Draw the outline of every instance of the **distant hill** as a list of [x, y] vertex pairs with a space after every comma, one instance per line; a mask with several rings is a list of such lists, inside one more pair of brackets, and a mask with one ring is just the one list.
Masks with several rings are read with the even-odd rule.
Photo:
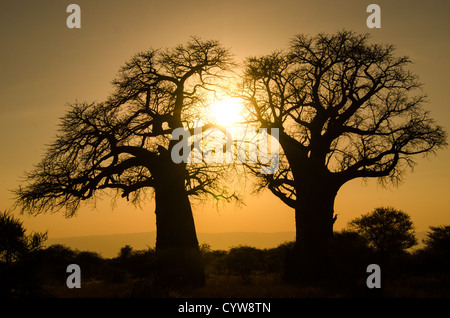
[[[55, 244], [62, 244], [74, 249], [96, 252], [107, 258], [116, 257], [121, 247], [128, 245], [132, 246], [136, 250], [140, 250], [155, 246], [156, 238], [156, 232], [152, 232], [132, 233], [104, 235], [78, 236], [74, 237], [49, 238], [46, 243], [47, 246]], [[295, 232], [289, 232], [263, 233], [255, 232], [228, 232], [224, 233], [198, 233], [197, 236], [200, 244], [206, 243], [210, 245], [212, 249], [218, 250], [220, 249], [227, 250], [232, 247], [240, 245], [246, 245], [261, 249], [275, 247], [285, 242], [291, 241], [295, 240]]]

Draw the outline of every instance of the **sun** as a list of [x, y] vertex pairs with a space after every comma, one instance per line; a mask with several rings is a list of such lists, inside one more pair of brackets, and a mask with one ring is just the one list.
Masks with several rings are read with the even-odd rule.
[[223, 126], [228, 127], [244, 122], [243, 112], [243, 108], [241, 100], [237, 98], [226, 97], [221, 99], [214, 102], [210, 105], [211, 116], [215, 123]]

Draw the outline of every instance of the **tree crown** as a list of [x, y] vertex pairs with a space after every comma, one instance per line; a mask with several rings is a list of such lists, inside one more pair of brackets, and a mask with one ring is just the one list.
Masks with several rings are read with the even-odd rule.
[[242, 94], [252, 121], [263, 127], [274, 127], [280, 129], [280, 142], [284, 153], [279, 157], [285, 161], [277, 175], [263, 176], [263, 187], [267, 186], [287, 203], [292, 204], [296, 195], [292, 182], [312, 179], [311, 172], [329, 179], [329, 183], [338, 188], [350, 179], [376, 177], [382, 182], [389, 181], [397, 183], [403, 175], [406, 168], [414, 166], [416, 155], [433, 153], [446, 145], [446, 132], [430, 118], [429, 112], [423, 108], [427, 98], [424, 94], [411, 95], [422, 86], [417, 76], [408, 70], [409, 57], [395, 57], [395, 48], [391, 45], [370, 44], [368, 35], [359, 35], [349, 31], [342, 31], [332, 35], [322, 34], [315, 36], [298, 35], [292, 41], [288, 50], [275, 52], [266, 56], [249, 58], [246, 62], [242, 85]]
[[184, 127], [196, 113], [201, 111], [203, 95], [213, 89], [218, 79], [233, 64], [231, 54], [216, 41], [204, 41], [194, 37], [188, 43], [164, 50], [150, 50], [136, 54], [122, 67], [113, 83], [114, 91], [106, 101], [98, 103], [74, 103], [61, 120], [60, 129], [55, 141], [49, 146], [43, 159], [26, 177], [27, 184], [15, 191], [18, 203], [24, 211], [35, 214], [49, 210], [56, 211], [65, 207], [66, 216], [73, 216], [78, 209], [82, 200], [95, 198], [95, 194], [101, 190], [113, 190], [137, 204], [145, 191], [165, 184], [169, 186], [171, 173], [178, 173], [185, 182], [186, 190], [189, 195], [198, 195], [209, 193], [218, 196], [228, 197], [224, 188], [217, 189], [218, 176], [224, 169], [220, 166], [200, 164], [190, 166], [173, 164], [169, 156], [174, 143], [170, 138], [174, 129]]
[[409, 215], [403, 211], [397, 210], [391, 207], [379, 207], [373, 211], [349, 222], [349, 228], [352, 230], [357, 232], [368, 241], [369, 245], [377, 251], [384, 253], [403, 251], [417, 244], [414, 227]]

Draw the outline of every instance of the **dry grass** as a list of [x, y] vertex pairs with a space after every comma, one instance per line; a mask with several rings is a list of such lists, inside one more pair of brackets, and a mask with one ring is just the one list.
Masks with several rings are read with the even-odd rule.
[[311, 288], [299, 287], [283, 283], [278, 275], [255, 275], [248, 280], [244, 280], [240, 277], [236, 276], [216, 275], [211, 275], [207, 281], [205, 287], [195, 289], [185, 296], [205, 298], [226, 298], [230, 297], [243, 298], [282, 298], [315, 297], [321, 297], [325, 296], [322, 290], [318, 288]]
[[406, 298], [446, 298], [450, 297], [449, 283], [448, 278], [428, 277], [417, 277], [406, 280], [390, 281], [385, 283], [380, 290], [371, 290], [364, 286], [360, 286], [357, 291], [339, 287], [329, 288], [317, 288], [296, 286], [283, 282], [277, 274], [252, 275], [248, 280], [238, 276], [209, 274], [205, 286], [200, 288], [163, 290], [155, 288], [151, 281], [140, 279], [130, 279], [123, 282], [106, 282], [97, 280], [84, 282], [80, 289], [69, 289], [65, 284], [44, 286], [44, 288], [51, 296], [59, 298], [191, 298], [330, 298], [363, 297]]
[[136, 279], [118, 283], [98, 281], [91, 281], [83, 283], [79, 289], [70, 289], [65, 285], [49, 285], [45, 286], [45, 290], [52, 296], [60, 298], [100, 298], [159, 297], [182, 298], [186, 297], [193, 298], [307, 298], [340, 297], [339, 293], [327, 291], [321, 288], [303, 287], [296, 286], [284, 283], [278, 275], [255, 275], [245, 280], [238, 276], [226, 275], [209, 275], [204, 287], [187, 289], [157, 290], [150, 281]]

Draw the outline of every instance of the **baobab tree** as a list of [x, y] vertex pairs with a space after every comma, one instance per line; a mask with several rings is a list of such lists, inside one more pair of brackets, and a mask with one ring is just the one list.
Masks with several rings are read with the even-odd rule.
[[398, 183], [407, 168], [414, 166], [417, 155], [433, 153], [446, 145], [446, 134], [443, 128], [436, 124], [424, 108], [426, 96], [420, 93], [413, 95], [421, 86], [416, 75], [407, 69], [410, 62], [409, 57], [396, 57], [394, 45], [369, 44], [369, 35], [359, 35], [349, 31], [342, 31], [332, 35], [322, 34], [315, 36], [298, 35], [292, 41], [288, 50], [275, 52], [267, 56], [247, 58], [245, 65], [241, 95], [251, 116], [251, 121], [261, 128], [278, 129], [280, 147], [279, 168], [275, 174], [259, 174], [259, 169], [253, 169], [260, 178], [262, 188], [267, 188], [286, 204], [295, 210], [296, 230], [296, 244], [287, 274], [292, 280], [301, 278], [315, 282], [319, 281], [326, 262], [327, 241], [332, 237], [334, 219], [334, 202], [339, 189], [347, 182], [356, 178], [377, 178], [382, 182]]
[[73, 103], [62, 119], [58, 136], [50, 146], [41, 162], [26, 177], [25, 184], [16, 190], [17, 202], [23, 212], [36, 215], [42, 212], [65, 209], [65, 215], [69, 217], [75, 214], [83, 200], [94, 198], [104, 191], [111, 191], [137, 204], [149, 190], [154, 194], [157, 232], [156, 251], [161, 260], [160, 277], [165, 277], [164, 284], [168, 284], [176, 278], [180, 284], [188, 283], [199, 284], [204, 283], [204, 270], [199, 260], [200, 255], [189, 196], [211, 195], [229, 197], [224, 187], [217, 187], [218, 177], [223, 169], [220, 165], [189, 164], [185, 162], [175, 163], [170, 156], [177, 141], [172, 138], [172, 133], [175, 129], [192, 127], [190, 120], [201, 113], [205, 95], [213, 89], [218, 80], [232, 64], [232, 58], [229, 52], [216, 41], [204, 41], [193, 37], [188, 43], [164, 50], [153, 49], [137, 54], [122, 67], [113, 83], [114, 91], [103, 103]]

